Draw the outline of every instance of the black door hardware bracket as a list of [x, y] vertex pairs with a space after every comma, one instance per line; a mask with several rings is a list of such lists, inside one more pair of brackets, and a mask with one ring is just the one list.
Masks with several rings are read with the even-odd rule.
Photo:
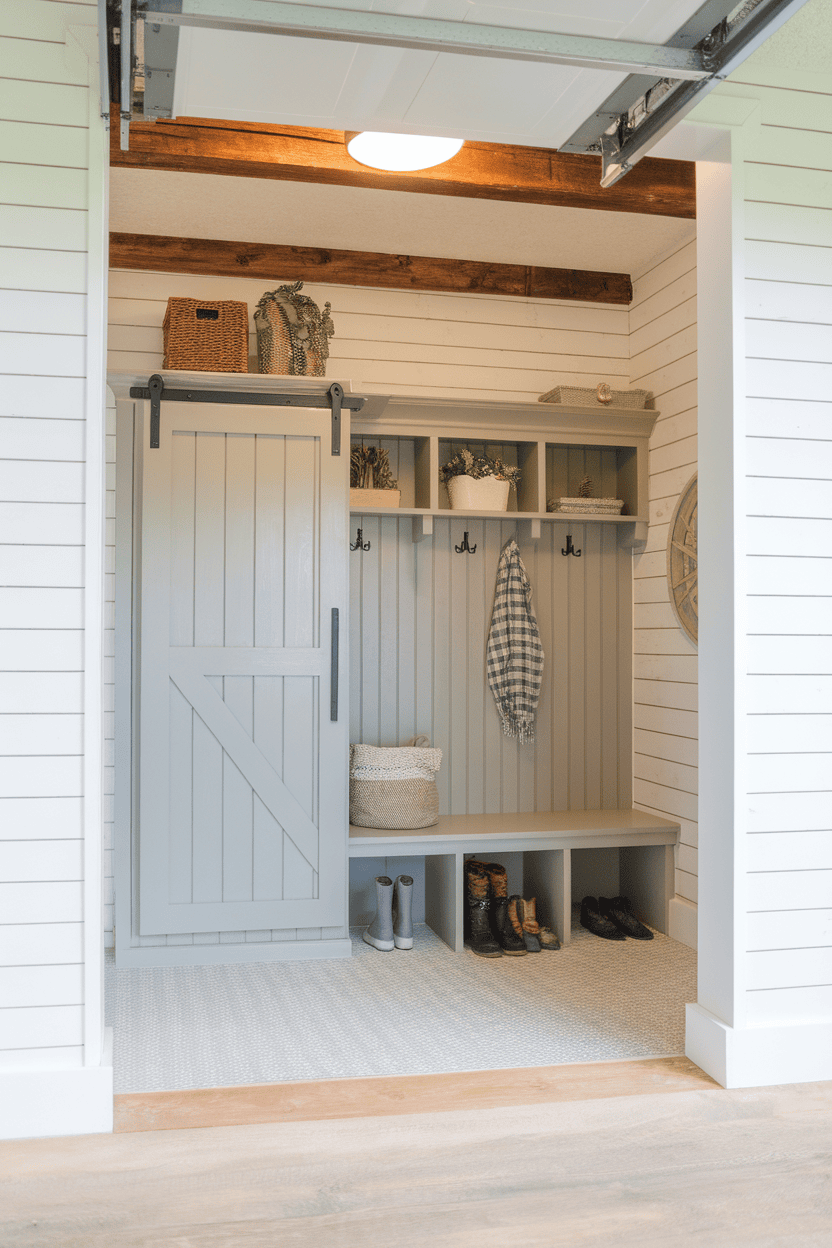
[[130, 398], [150, 400], [150, 449], [160, 449], [160, 402], [188, 402], [259, 406], [288, 406], [331, 410], [332, 418], [331, 454], [338, 457], [341, 453], [342, 410], [359, 412], [367, 401], [362, 397], [346, 395], [340, 383], [332, 383], [325, 394], [297, 393], [270, 393], [255, 391], [242, 391], [169, 388], [160, 374], [150, 376], [147, 386], [131, 386], [129, 392]]

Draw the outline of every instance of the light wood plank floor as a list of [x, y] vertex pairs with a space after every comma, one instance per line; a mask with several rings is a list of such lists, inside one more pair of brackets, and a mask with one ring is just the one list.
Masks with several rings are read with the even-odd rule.
[[828, 1248], [832, 1241], [832, 1083], [742, 1091], [711, 1089], [448, 1112], [81, 1137], [1, 1144], [0, 1240], [5, 1248], [353, 1248], [557, 1248], [694, 1245], [698, 1248]]
[[121, 1094], [115, 1096], [114, 1131], [125, 1132], [332, 1119], [524, 1105], [688, 1090], [718, 1085], [684, 1056], [641, 1060], [412, 1076], [294, 1082], [162, 1092]]

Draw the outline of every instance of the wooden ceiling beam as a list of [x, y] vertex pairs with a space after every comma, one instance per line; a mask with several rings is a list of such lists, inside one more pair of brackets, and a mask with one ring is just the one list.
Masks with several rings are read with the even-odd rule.
[[287, 280], [440, 292], [471, 293], [528, 298], [568, 300], [608, 304], [629, 304], [632, 299], [632, 282], [626, 273], [608, 273], [354, 251], [123, 233], [110, 233], [110, 267], [220, 276], [261, 278], [272, 283]]
[[626, 177], [608, 189], [600, 188], [601, 157], [560, 152], [549, 149], [468, 141], [454, 159], [435, 168], [411, 173], [390, 173], [367, 169], [349, 158], [341, 131], [181, 117], [174, 121], [130, 122], [130, 151], [120, 151], [118, 123], [111, 125], [111, 166], [322, 183], [371, 189], [381, 189], [694, 219], [696, 214], [695, 163], [644, 157]]

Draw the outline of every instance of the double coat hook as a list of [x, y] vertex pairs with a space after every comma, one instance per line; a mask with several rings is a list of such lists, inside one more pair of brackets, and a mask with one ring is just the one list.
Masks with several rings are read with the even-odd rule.
[[356, 541], [349, 546], [350, 551], [355, 551], [360, 549], [363, 552], [369, 551], [371, 547], [371, 544], [369, 540], [363, 541], [363, 529], [358, 527]]
[[467, 553], [471, 554], [475, 553], [477, 549], [477, 545], [476, 543], [472, 546], [469, 545], [469, 535], [468, 531], [465, 531], [461, 545], [455, 545], [455, 549], [457, 553]]
[[573, 555], [576, 557], [581, 557], [582, 551], [574, 549], [572, 537], [571, 535], [567, 535], [566, 542], [566, 549], [562, 548], [562, 555], [565, 556]]

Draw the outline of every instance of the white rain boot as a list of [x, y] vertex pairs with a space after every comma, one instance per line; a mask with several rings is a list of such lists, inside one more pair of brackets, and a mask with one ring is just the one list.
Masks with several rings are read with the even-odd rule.
[[412, 878], [402, 874], [395, 881], [393, 900], [393, 932], [395, 947], [399, 949], [413, 949], [412, 903], [413, 883]]
[[393, 893], [393, 882], [386, 876], [375, 877], [377, 901], [377, 908], [375, 917], [363, 933], [363, 940], [370, 945], [381, 951], [392, 951], [394, 947], [394, 941], [392, 911]]

